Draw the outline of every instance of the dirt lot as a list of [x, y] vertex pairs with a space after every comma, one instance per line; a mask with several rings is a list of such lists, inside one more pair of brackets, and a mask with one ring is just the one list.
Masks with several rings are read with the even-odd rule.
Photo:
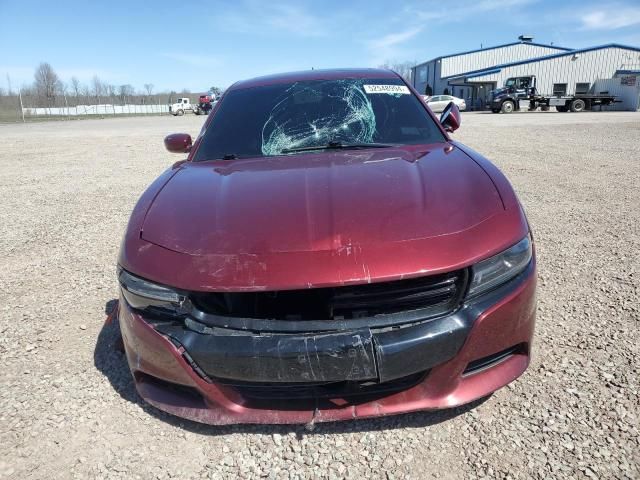
[[0, 253], [0, 352], [3, 367], [0, 376], [0, 478], [228, 478], [232, 477], [307, 478], [532, 478], [639, 478], [640, 309], [638, 299], [640, 280], [640, 113], [550, 113], [512, 115], [464, 114], [462, 129], [454, 136], [493, 159], [511, 179], [527, 211], [534, 230], [539, 258], [539, 310], [534, 362], [523, 378], [479, 404], [446, 412], [413, 414], [383, 419], [320, 425], [311, 433], [302, 427], [264, 426], [209, 427], [175, 419], [141, 403], [134, 391], [123, 355], [112, 348], [116, 333], [102, 324], [117, 295], [115, 263], [121, 237], [134, 202], [150, 181], [179, 157], [163, 151], [162, 136], [173, 131], [198, 132], [203, 119], [195, 116], [92, 120], [24, 125], [0, 125]]

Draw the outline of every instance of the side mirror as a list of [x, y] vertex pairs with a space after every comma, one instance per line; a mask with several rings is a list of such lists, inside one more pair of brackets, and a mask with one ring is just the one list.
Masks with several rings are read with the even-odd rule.
[[446, 106], [441, 115], [440, 120], [441, 124], [447, 132], [453, 132], [459, 128], [461, 123], [461, 115], [459, 109], [456, 104], [452, 101]]
[[190, 135], [185, 133], [178, 133], [176, 134], [171, 134], [165, 137], [164, 142], [165, 147], [169, 152], [176, 153], [187, 153], [191, 150], [192, 144], [192, 139]]

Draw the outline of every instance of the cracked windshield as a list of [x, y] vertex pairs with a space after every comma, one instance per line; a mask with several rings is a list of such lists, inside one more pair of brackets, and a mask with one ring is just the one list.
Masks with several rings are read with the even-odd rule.
[[303, 81], [232, 90], [226, 95], [204, 137], [195, 161], [269, 156], [316, 151], [324, 149], [382, 147], [409, 144], [425, 144], [445, 141], [443, 135], [422, 104], [399, 79], [358, 78], [354, 79]]

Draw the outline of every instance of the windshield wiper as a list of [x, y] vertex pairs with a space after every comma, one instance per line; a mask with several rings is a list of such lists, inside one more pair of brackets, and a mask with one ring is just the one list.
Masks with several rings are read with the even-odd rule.
[[397, 146], [393, 144], [381, 143], [368, 143], [364, 142], [348, 143], [344, 143], [336, 141], [332, 141], [324, 145], [322, 145], [299, 147], [284, 149], [280, 153], [290, 153], [307, 151], [320, 150], [343, 149], [377, 148], [387, 148]]

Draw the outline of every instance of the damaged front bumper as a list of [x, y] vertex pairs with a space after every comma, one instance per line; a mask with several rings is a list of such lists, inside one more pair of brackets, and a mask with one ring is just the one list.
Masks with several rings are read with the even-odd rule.
[[146, 318], [120, 298], [119, 317], [127, 357], [139, 393], [150, 404], [178, 416], [209, 424], [252, 423], [303, 423], [385, 415], [419, 410], [445, 408], [467, 403], [487, 395], [518, 377], [528, 366], [535, 318], [535, 263], [534, 259], [527, 269], [510, 282], [483, 296], [465, 303], [452, 314], [393, 327], [359, 328], [326, 332], [253, 332], [207, 327], [193, 318], [180, 322]]
[[462, 345], [472, 324], [470, 312], [465, 311], [451, 316], [432, 320], [405, 327], [380, 330], [362, 328], [338, 332], [284, 334], [280, 333], [256, 334], [220, 329], [215, 333], [200, 333], [177, 323], [155, 324], [156, 331], [169, 337], [177, 348], [183, 347], [197, 366], [209, 379], [249, 382], [279, 382], [288, 383], [358, 381], [374, 380], [384, 382], [429, 369], [434, 366], [452, 358]]

